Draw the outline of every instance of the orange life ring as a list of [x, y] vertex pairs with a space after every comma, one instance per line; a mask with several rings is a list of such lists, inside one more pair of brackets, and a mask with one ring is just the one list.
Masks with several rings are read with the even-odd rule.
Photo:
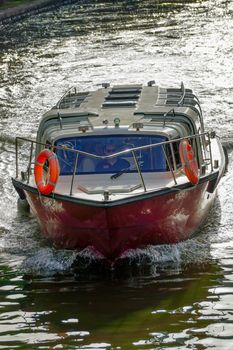
[[182, 165], [182, 167], [187, 177], [192, 184], [195, 185], [199, 182], [198, 164], [193, 150], [191, 145], [190, 144], [187, 139], [185, 139], [180, 142], [179, 147], [179, 153]]
[[[50, 194], [54, 189], [56, 185], [58, 177], [59, 177], [60, 171], [59, 165], [57, 157], [55, 153], [48, 149], [43, 149], [39, 154], [36, 159], [36, 163], [34, 169], [34, 175], [36, 184], [39, 192], [46, 195]], [[44, 165], [47, 160], [49, 165], [48, 170], [48, 177], [45, 182], [43, 174], [44, 172]]]

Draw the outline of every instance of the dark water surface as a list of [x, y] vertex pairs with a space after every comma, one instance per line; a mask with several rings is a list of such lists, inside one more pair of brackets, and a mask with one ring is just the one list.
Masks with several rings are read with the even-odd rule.
[[198, 236], [191, 240], [174, 246], [153, 247], [128, 253], [113, 270], [109, 270], [87, 250], [82, 253], [53, 250], [40, 235], [38, 226], [33, 216], [25, 216], [17, 212], [17, 197], [10, 180], [14, 173], [14, 140], [16, 136], [35, 137], [40, 115], [51, 107], [69, 87], [75, 85], [81, 90], [96, 88], [103, 82], [120, 83], [140, 83], [155, 79], [161, 86], [178, 86], [182, 80], [187, 87], [194, 89], [201, 100], [207, 130], [215, 129], [230, 147], [233, 139], [233, 2], [225, 0], [193, 1], [169, 1], [142, 0], [138, 1], [91, 1], [65, 6], [56, 11], [29, 18], [20, 23], [13, 23], [0, 28], [0, 221], [0, 349], [193, 349], [210, 349], [233, 350], [233, 170], [231, 150], [229, 154], [230, 160], [228, 172], [220, 183], [217, 200], [208, 220]]

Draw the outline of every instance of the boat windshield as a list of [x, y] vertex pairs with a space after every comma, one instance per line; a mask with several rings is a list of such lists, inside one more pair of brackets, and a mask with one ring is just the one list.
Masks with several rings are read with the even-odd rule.
[[[135, 135], [115, 135], [105, 136], [89, 136], [62, 138], [56, 141], [55, 145], [86, 152], [99, 156], [109, 156], [112, 154], [137, 147], [159, 143], [167, 140], [166, 137], [145, 135], [141, 136]], [[82, 174], [115, 173], [123, 171], [128, 172], [136, 172], [137, 170], [132, 152], [127, 152], [127, 153], [107, 159], [95, 158], [79, 154], [77, 165], [77, 173]], [[159, 146], [135, 151], [135, 155], [142, 172], [160, 172], [167, 171], [167, 165], [162, 146]], [[68, 175], [73, 173], [75, 162], [76, 153], [65, 149], [57, 149], [56, 151], [59, 161], [61, 175]]]

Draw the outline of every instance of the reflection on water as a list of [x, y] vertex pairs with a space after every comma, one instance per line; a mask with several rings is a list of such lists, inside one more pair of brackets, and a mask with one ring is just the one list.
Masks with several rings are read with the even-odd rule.
[[[2, 272], [1, 283], [2, 281], [0, 305], [2, 309], [0, 317], [0, 345], [8, 349], [13, 343], [16, 348], [29, 349], [35, 344], [48, 349], [64, 348], [75, 349], [93, 349], [97, 348], [106, 349], [130, 349], [134, 346], [139, 349], [150, 349], [154, 347], [183, 349], [194, 348], [201, 349], [200, 345], [217, 343], [227, 348], [228, 340], [231, 335], [231, 324], [227, 322], [232, 319], [231, 286], [227, 287], [227, 277], [216, 264], [204, 264], [200, 266], [191, 265], [179, 272], [171, 266], [163, 267], [155, 276], [145, 271], [141, 272], [127, 268], [131, 275], [122, 277], [122, 271], [110, 271], [106, 274], [95, 273], [94, 268], [86, 275], [78, 273], [70, 276], [60, 276], [48, 278], [43, 278], [15, 276], [6, 268]], [[222, 280], [226, 285], [222, 287]]]
[[[197, 4], [200, 12], [208, 12], [209, 7], [204, 1], [194, 0], [188, 2], [180, 0], [171, 2], [163, 1], [154, 1], [148, 0], [140, 1], [128, 0], [106, 1], [100, 1], [78, 2], [74, 4], [64, 6], [57, 10], [42, 14], [28, 19], [20, 23], [14, 23], [14, 25], [3, 25], [2, 29], [5, 35], [1, 37], [0, 42], [10, 48], [14, 45], [18, 45], [24, 42], [28, 43], [28, 33], [30, 30], [30, 40], [40, 39], [40, 41], [44, 39], [76, 36], [80, 36], [99, 31], [103, 32], [114, 31], [129, 29], [134, 30], [150, 28], [156, 26], [161, 32], [163, 29], [167, 32], [167, 20], [170, 20], [169, 27], [176, 24], [176, 19], [172, 20], [173, 15], [182, 11], [195, 9]], [[161, 21], [164, 17], [165, 23]], [[161, 22], [157, 23], [158, 19]]]
[[187, 1], [177, 0], [173, 2], [146, 0], [142, 1], [97, 1], [79, 2], [15, 23], [0, 26], [0, 191], [1, 195], [0, 208], [0, 349], [180, 349], [232, 349], [232, 331], [233, 299], [232, 295], [233, 265], [232, 213], [233, 199], [231, 195], [233, 188], [232, 182], [233, 168], [230, 154], [229, 171], [220, 183], [217, 200], [208, 220], [194, 239], [172, 246], [150, 247], [127, 253], [112, 270], [108, 268], [88, 250], [82, 252], [56, 251], [41, 237], [35, 218], [17, 212], [16, 194], [10, 182], [15, 170], [14, 143], [15, 136], [35, 137], [40, 115], [51, 107], [69, 87], [75, 85], [81, 90], [96, 88], [103, 82], [120, 83], [140, 83], [155, 79], [159, 84], [177, 86], [184, 80], [185, 85], [195, 90], [201, 99], [207, 130], [215, 129], [228, 145], [232, 145], [233, 57], [232, 43], [233, 27], [233, 3], [227, 0]]

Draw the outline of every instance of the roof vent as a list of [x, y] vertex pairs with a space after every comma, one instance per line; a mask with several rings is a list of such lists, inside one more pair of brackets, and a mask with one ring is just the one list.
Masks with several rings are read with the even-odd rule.
[[115, 86], [109, 92], [108, 96], [106, 96], [104, 103], [103, 102], [102, 107], [106, 108], [107, 107], [115, 108], [120, 107], [134, 107], [139, 99], [141, 92], [141, 86]]

